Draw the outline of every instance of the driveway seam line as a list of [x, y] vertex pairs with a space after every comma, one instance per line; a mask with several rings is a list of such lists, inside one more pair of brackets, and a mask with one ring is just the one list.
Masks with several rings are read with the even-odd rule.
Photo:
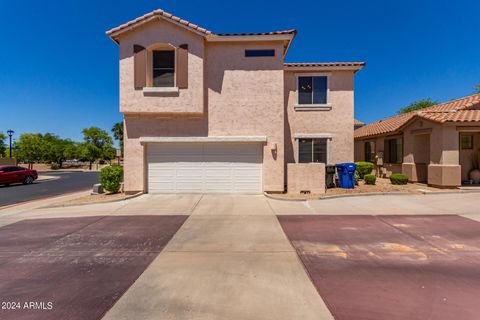
[[376, 216], [381, 222], [399, 231], [408, 236], [421, 242], [424, 242], [433, 247], [442, 251], [444, 251], [444, 249], [432, 243], [426, 239], [409, 232], [401, 229], [401, 228], [395, 226], [386, 221], [380, 216]]

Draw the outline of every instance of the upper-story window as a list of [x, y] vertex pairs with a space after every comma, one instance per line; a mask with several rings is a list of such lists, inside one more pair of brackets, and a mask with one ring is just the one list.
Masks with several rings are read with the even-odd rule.
[[255, 50], [245, 50], [245, 57], [274, 57], [275, 55], [275, 50], [273, 49], [257, 49]]
[[175, 87], [175, 50], [152, 50], [152, 83], [153, 87]]
[[328, 76], [298, 76], [298, 105], [324, 105], [328, 104]]

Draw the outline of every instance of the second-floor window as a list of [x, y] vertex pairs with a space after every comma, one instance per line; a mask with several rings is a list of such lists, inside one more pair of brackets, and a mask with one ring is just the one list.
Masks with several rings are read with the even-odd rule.
[[328, 83], [328, 76], [298, 76], [298, 105], [324, 105], [328, 103], [327, 99]]
[[153, 62], [152, 65], [152, 83], [154, 87], [175, 87], [175, 50], [154, 50], [152, 53]]

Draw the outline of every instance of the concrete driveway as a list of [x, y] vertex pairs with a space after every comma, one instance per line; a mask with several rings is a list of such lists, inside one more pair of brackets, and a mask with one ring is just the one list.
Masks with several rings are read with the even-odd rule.
[[[318, 288], [297, 246], [293, 246], [283, 231], [277, 216], [305, 217], [357, 215], [428, 214], [461, 214], [472, 219], [480, 218], [478, 211], [480, 202], [478, 194], [448, 194], [440, 196], [427, 195], [417, 196], [375, 196], [356, 198], [348, 198], [303, 202], [274, 200], [259, 196], [207, 195], [146, 195], [125, 201], [63, 208], [48, 208], [18, 207], [0, 211], [0, 236], [16, 222], [27, 219], [36, 219], [45, 223], [61, 218], [69, 218], [73, 221], [78, 218], [99, 217], [124, 218], [133, 221], [139, 216], [161, 217], [184, 216], [186, 220], [159, 254], [155, 256], [131, 287], [115, 292], [115, 299], [109, 304], [102, 304], [96, 309], [106, 313], [104, 319], [310, 319], [333, 319], [331, 309], [338, 316], [338, 312], [330, 304], [328, 309], [323, 299], [330, 300]], [[26, 289], [20, 299], [31, 299], [28, 282], [14, 283], [10, 287], [20, 284]], [[102, 245], [88, 247], [93, 256], [102, 253]], [[59, 295], [57, 307], [69, 308], [71, 301], [63, 300]], [[110, 282], [120, 281], [121, 274], [111, 274]], [[86, 291], [93, 282], [79, 281]], [[59, 246], [56, 251], [61, 255], [68, 247]], [[78, 237], [80, 248], [87, 238]], [[0, 277], [8, 270], [0, 266]], [[165, 231], [157, 229], [158, 235], [164, 235]], [[29, 240], [20, 236], [19, 242]]]

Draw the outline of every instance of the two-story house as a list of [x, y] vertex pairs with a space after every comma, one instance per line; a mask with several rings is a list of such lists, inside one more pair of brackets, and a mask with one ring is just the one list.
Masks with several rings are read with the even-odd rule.
[[[308, 180], [309, 170], [321, 171], [325, 167], [304, 165], [310, 163], [321, 164], [353, 161], [354, 95], [354, 74], [364, 66], [364, 62], [320, 63], [284, 63], [285, 56], [296, 34], [296, 30], [241, 34], [216, 34], [161, 10], [157, 10], [108, 31], [107, 35], [120, 46], [120, 110], [124, 116], [124, 146], [125, 190], [129, 192], [140, 191], [154, 193], [235, 193], [284, 192], [289, 179]], [[292, 174], [286, 173], [290, 166]]]

